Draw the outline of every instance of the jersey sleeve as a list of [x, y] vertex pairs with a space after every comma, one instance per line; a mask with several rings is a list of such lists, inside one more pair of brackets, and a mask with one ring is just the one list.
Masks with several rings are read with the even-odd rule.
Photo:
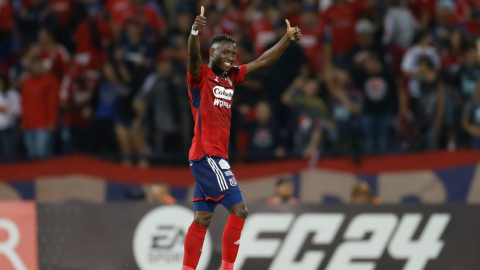
[[187, 83], [189, 88], [192, 89], [193, 89], [199, 86], [204, 76], [206, 68], [204, 64], [202, 62], [202, 65], [198, 75], [197, 76], [193, 76], [187, 68]]
[[234, 67], [230, 69], [230, 76], [232, 79], [233, 84], [243, 83], [247, 80], [245, 80], [246, 72], [246, 64], [239, 66], [234, 66]]

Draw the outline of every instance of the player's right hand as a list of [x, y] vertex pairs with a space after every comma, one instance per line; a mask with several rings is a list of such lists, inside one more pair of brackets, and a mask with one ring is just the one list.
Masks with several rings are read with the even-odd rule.
[[193, 25], [193, 29], [195, 30], [199, 30], [204, 28], [206, 23], [206, 17], [204, 17], [204, 6], [201, 6], [201, 14], [197, 16]]

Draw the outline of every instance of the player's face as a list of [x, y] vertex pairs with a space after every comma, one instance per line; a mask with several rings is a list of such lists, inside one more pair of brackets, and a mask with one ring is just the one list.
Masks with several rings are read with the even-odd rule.
[[287, 182], [289, 183], [284, 183], [278, 187], [277, 188], [277, 195], [283, 200], [288, 200], [293, 194], [293, 183]]
[[222, 70], [228, 72], [233, 65], [236, 59], [237, 51], [236, 45], [234, 43], [226, 41], [222, 41], [216, 48], [213, 55], [213, 62]]

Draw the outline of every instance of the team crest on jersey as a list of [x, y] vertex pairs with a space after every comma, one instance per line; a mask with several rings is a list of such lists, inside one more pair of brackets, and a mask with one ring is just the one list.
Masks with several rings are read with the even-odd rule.
[[229, 181], [230, 181], [230, 185], [232, 186], [236, 186], [237, 184], [237, 180], [236, 182], [235, 178], [230, 178]]

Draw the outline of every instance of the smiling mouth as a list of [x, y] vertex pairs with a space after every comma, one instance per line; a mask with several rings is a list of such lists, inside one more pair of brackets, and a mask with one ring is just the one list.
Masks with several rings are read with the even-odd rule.
[[224, 65], [228, 68], [230, 68], [232, 65], [232, 63], [225, 62]]

